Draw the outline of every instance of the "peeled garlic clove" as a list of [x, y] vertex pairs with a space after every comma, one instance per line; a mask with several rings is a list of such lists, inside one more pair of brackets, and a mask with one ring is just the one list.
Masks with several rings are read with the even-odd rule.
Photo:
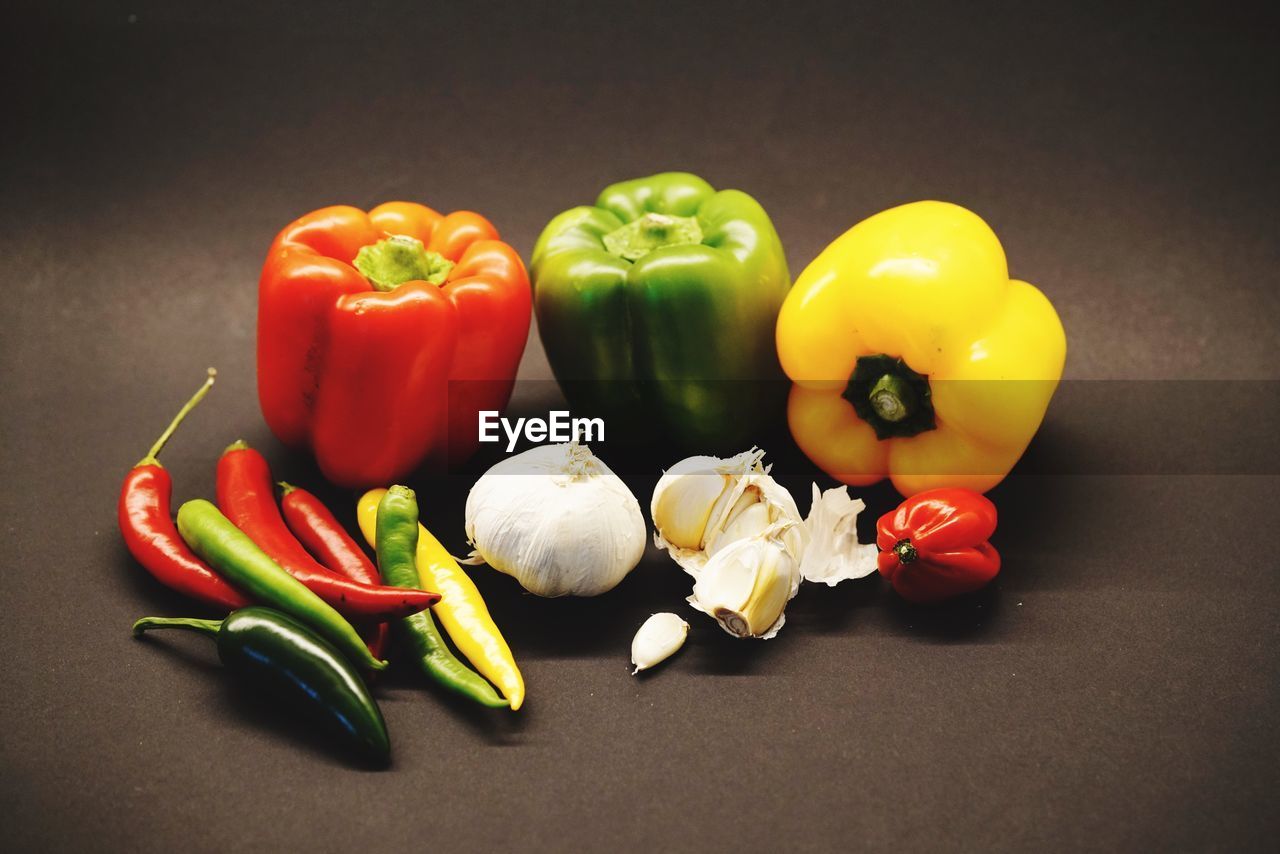
[[771, 523], [769, 507], [759, 500], [759, 494], [753, 490], [745, 492], [729, 516], [729, 521], [717, 537], [717, 544], [729, 544], [735, 541], [755, 536], [766, 530]]
[[691, 605], [716, 619], [724, 630], [734, 636], [768, 638], [776, 634], [784, 622], [783, 611], [798, 586], [798, 570], [796, 562], [783, 544], [773, 539], [754, 538], [739, 541], [725, 547], [704, 565], [688, 601]]
[[633, 675], [659, 664], [680, 649], [686, 639], [689, 629], [688, 623], [673, 613], [665, 612], [653, 614], [640, 628], [633, 639], [631, 649], [631, 659], [634, 666]]
[[707, 525], [720, 498], [731, 487], [731, 482], [725, 475], [716, 473], [677, 475], [667, 474], [663, 476], [655, 490], [651, 506], [651, 513], [656, 527], [667, 541], [678, 548], [697, 550], [702, 548]]

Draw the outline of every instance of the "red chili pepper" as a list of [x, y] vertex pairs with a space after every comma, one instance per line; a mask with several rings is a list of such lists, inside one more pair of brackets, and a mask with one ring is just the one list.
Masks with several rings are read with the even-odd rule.
[[264, 457], [241, 440], [226, 448], [217, 465], [216, 492], [218, 505], [225, 515], [277, 563], [343, 615], [355, 619], [391, 620], [425, 610], [439, 600], [438, 594], [425, 591], [361, 583], [341, 576], [317, 563], [287, 528], [276, 504], [270, 470]]
[[[365, 584], [378, 584], [380, 577], [371, 560], [337, 520], [329, 509], [312, 493], [281, 481], [282, 496], [280, 504], [283, 517], [290, 530], [313, 556], [327, 569]], [[375, 657], [381, 658], [389, 638], [389, 625], [383, 622], [361, 632]]]
[[135, 559], [159, 581], [169, 587], [224, 611], [234, 610], [250, 604], [249, 600], [200, 559], [183, 541], [170, 515], [171, 477], [158, 460], [159, 453], [185, 417], [203, 398], [214, 381], [217, 372], [210, 367], [206, 381], [178, 413], [147, 454], [125, 477], [121, 490], [118, 505], [118, 523], [126, 545]]
[[962, 488], [941, 488], [918, 493], [877, 521], [878, 568], [902, 598], [914, 603], [932, 603], [982, 588], [999, 573], [1000, 557], [988, 540], [997, 527], [996, 506], [982, 494]]

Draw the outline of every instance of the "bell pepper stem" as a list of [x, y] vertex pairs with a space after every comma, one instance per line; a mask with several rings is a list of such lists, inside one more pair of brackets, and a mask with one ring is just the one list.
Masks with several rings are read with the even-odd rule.
[[910, 415], [914, 407], [914, 395], [908, 383], [899, 376], [892, 374], [885, 374], [873, 386], [868, 396], [870, 403], [880, 417], [889, 422], [894, 423], [900, 422]]
[[132, 628], [133, 635], [136, 637], [151, 629], [175, 628], [199, 633], [216, 638], [223, 621], [191, 618], [172, 618], [146, 617], [136, 621]]
[[703, 234], [696, 217], [684, 217], [650, 212], [603, 236], [603, 242], [606, 250], [617, 257], [630, 261], [636, 261], [653, 251], [667, 246], [690, 245], [702, 243]]
[[208, 367], [206, 380], [195, 393], [179, 411], [164, 431], [152, 446], [147, 455], [134, 467], [146, 465], [160, 466], [157, 456], [185, 418], [205, 396], [213, 384], [217, 373], [215, 368]]
[[859, 356], [843, 396], [853, 407], [857, 415], [871, 426], [879, 440], [910, 437], [937, 427], [928, 377], [912, 370], [902, 359], [885, 354]]
[[376, 291], [388, 292], [409, 281], [426, 281], [435, 285], [443, 285], [454, 264], [439, 253], [427, 250], [422, 241], [407, 235], [392, 235], [385, 239], [360, 248], [352, 265], [367, 278]]

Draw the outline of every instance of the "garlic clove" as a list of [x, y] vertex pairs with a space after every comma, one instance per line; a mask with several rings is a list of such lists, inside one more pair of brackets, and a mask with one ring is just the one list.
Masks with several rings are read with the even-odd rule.
[[772, 539], [755, 538], [739, 541], [727, 546], [708, 561], [700, 573], [689, 601], [694, 607], [712, 616], [726, 632], [738, 637], [771, 638], [782, 625], [784, 608], [794, 592], [798, 573], [795, 560], [782, 544]]
[[664, 612], [651, 615], [640, 628], [633, 639], [631, 649], [631, 659], [634, 666], [633, 675], [657, 665], [679, 650], [685, 641], [689, 630], [689, 624], [674, 613]]
[[[731, 513], [728, 523], [717, 536], [715, 545], [722, 547], [736, 541], [760, 535], [770, 526], [769, 507], [758, 500], [758, 494], [753, 491], [743, 493], [742, 499], [753, 499], [748, 503], [740, 500]], [[719, 550], [713, 547], [712, 552]]]
[[713, 473], [676, 475], [668, 474], [663, 476], [655, 490], [651, 505], [651, 514], [656, 528], [666, 541], [680, 548], [702, 549], [706, 529], [718, 500], [731, 484], [725, 475]]

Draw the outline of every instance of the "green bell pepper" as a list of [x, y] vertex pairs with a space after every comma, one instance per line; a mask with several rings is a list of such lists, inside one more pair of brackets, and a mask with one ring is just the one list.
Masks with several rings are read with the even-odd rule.
[[698, 448], [731, 447], [756, 439], [784, 389], [774, 341], [775, 321], [791, 282], [781, 242], [766, 212], [754, 198], [738, 190], [717, 191], [696, 175], [672, 172], [614, 184], [602, 190], [594, 206], [574, 207], [549, 222], [533, 249], [531, 270], [539, 332], [551, 366], [574, 411], [603, 415], [611, 429], [644, 424], [646, 431]]

